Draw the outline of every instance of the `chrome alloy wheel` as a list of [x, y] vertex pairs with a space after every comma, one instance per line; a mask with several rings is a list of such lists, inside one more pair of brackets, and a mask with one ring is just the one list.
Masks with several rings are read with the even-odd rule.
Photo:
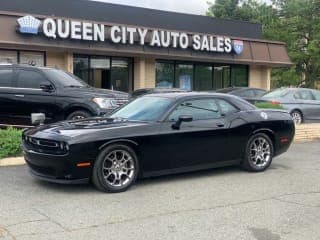
[[258, 168], [263, 168], [268, 164], [271, 159], [271, 149], [270, 144], [266, 139], [262, 137], [258, 137], [251, 142], [250, 147], [250, 159], [249, 159], [251, 163], [252, 164]]
[[302, 117], [300, 113], [296, 111], [295, 111], [291, 113], [291, 115], [295, 124], [301, 124], [302, 122]]
[[134, 177], [135, 173], [135, 167], [133, 158], [130, 153], [125, 150], [113, 150], [106, 156], [103, 162], [102, 174], [107, 184], [112, 186], [115, 187], [123, 187], [130, 184], [132, 181]]

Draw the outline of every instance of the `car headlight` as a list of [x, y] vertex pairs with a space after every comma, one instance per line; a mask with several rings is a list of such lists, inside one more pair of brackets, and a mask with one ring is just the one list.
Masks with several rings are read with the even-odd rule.
[[99, 107], [104, 109], [108, 109], [116, 107], [115, 102], [114, 104], [113, 99], [103, 98], [93, 98], [93, 102], [95, 102]]

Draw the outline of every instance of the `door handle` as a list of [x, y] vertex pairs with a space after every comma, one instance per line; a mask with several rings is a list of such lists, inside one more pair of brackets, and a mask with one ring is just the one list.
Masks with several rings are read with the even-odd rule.
[[219, 122], [215, 124], [217, 125], [215, 126], [220, 127], [224, 127], [226, 125], [222, 122]]
[[22, 98], [26, 96], [24, 95], [15, 95], [15, 97], [17, 97]]

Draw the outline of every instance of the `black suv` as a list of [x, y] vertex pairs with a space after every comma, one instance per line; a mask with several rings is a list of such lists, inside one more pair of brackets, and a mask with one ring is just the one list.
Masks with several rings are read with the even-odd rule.
[[128, 101], [128, 94], [121, 92], [103, 89], [93, 88], [75, 76], [62, 70], [43, 67], [37, 67], [18, 65], [2, 64], [0, 67], [0, 125], [31, 125], [31, 113], [44, 113], [46, 117], [46, 123], [54, 122], [67, 119], [70, 120], [102, 115], [120, 106]]

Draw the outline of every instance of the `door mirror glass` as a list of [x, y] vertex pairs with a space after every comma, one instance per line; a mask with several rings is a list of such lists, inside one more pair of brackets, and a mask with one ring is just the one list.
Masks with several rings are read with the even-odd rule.
[[191, 122], [193, 119], [192, 115], [182, 115], [180, 116], [179, 117], [179, 121], [182, 122]]
[[193, 119], [192, 115], [181, 115], [181, 117], [180, 115], [178, 119], [172, 126], [172, 128], [176, 130], [179, 130], [182, 122], [191, 122]]

